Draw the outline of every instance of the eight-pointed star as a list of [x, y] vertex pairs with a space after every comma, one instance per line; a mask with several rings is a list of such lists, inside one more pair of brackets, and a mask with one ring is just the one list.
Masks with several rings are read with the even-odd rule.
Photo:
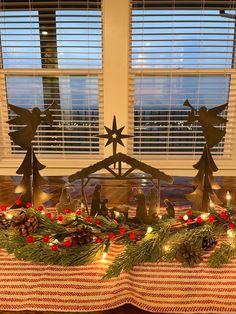
[[122, 141], [122, 139], [133, 137], [134, 136], [130, 135], [122, 134], [123, 129], [124, 131], [125, 126], [121, 127], [122, 128], [117, 129], [117, 125], [116, 118], [115, 115], [113, 119], [112, 129], [109, 128], [105, 126], [106, 127], [104, 127], [107, 133], [107, 134], [102, 135], [98, 135], [97, 137], [107, 139], [105, 146], [107, 146], [111, 144], [113, 144], [113, 155], [115, 155], [117, 151], [117, 144], [124, 146], [124, 144]]

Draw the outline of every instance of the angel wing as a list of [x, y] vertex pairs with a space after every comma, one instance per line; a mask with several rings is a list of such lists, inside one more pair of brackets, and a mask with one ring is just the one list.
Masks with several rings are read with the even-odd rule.
[[225, 104], [209, 109], [208, 112], [212, 114], [217, 115], [219, 114], [227, 108], [228, 104], [229, 103], [225, 103]]
[[221, 114], [220, 113], [226, 109], [228, 104], [227, 103], [222, 105], [221, 105], [214, 108], [209, 109], [207, 113], [207, 119], [208, 123], [215, 124], [220, 124], [228, 122], [229, 121], [225, 118], [217, 115]]
[[26, 125], [31, 124], [32, 120], [32, 115], [30, 111], [30, 110], [23, 108], [18, 107], [14, 105], [8, 104], [9, 108], [18, 116], [6, 122], [9, 124], [18, 125], [16, 124]]

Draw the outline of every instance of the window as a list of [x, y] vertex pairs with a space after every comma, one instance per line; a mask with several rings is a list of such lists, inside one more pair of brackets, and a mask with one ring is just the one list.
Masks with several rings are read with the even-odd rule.
[[[131, 55], [130, 65], [133, 76], [132, 85], [130, 89], [134, 99], [134, 111], [129, 118], [134, 121], [133, 154], [149, 155], [154, 154], [170, 157], [176, 155], [196, 155], [201, 154], [204, 142], [201, 130], [196, 123], [190, 128], [186, 124], [187, 115], [189, 111], [183, 105], [184, 100], [188, 98], [192, 105], [198, 108], [204, 105], [208, 108], [225, 103], [229, 101], [229, 108], [234, 105], [230, 102], [231, 84], [231, 75], [225, 70], [234, 68], [236, 11], [228, 1], [220, 1], [217, 6], [207, 1], [167, 1], [159, 3], [156, 1], [132, 0]], [[227, 128], [227, 135], [224, 141], [212, 150], [214, 154], [228, 157], [232, 148], [232, 126], [229, 121]], [[227, 111], [223, 114], [227, 117]]]
[[[8, 103], [29, 109], [37, 106], [43, 110], [55, 100], [58, 104], [58, 109], [54, 111], [55, 122], [52, 128], [46, 125], [40, 126], [34, 142], [35, 151], [39, 154], [47, 155], [96, 154], [101, 153], [97, 136], [100, 127], [103, 123], [102, 118], [102, 25], [101, 0], [89, 1], [62, 1], [49, 1], [47, 5], [39, 1], [30, 2], [5, 1], [0, 14], [0, 33], [2, 65], [4, 76], [2, 82], [2, 94], [5, 94], [5, 116], [2, 112], [3, 119], [8, 120], [14, 114], [6, 110]], [[22, 150], [9, 141], [6, 131], [4, 156], [12, 156], [21, 154]]]

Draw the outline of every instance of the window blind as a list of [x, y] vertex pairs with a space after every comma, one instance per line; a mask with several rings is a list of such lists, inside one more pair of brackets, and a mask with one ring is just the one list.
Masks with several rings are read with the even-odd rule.
[[[55, 1], [1, 1], [0, 15], [1, 66], [4, 70], [4, 77], [2, 78], [1, 89], [3, 105], [7, 109], [7, 102], [27, 109], [31, 109], [36, 106], [43, 110], [55, 100], [58, 104], [58, 109], [54, 111], [55, 121], [52, 128], [46, 125], [40, 126], [34, 141], [35, 151], [39, 154], [47, 155], [94, 154], [102, 153], [96, 135], [101, 132], [103, 121], [103, 105], [102, 46], [102, 24], [101, 1], [67, 1], [63, 0]], [[9, 126], [3, 122], [13, 117], [13, 113], [7, 110], [2, 110], [2, 121], [4, 125], [4, 148], [5, 156], [14, 156], [23, 152], [12, 143], [7, 142]]]
[[[54, 100], [59, 103], [59, 109], [52, 111], [55, 118], [53, 128], [45, 124], [40, 126], [33, 142], [35, 151], [39, 154], [71, 154], [75, 153], [90, 154], [97, 154], [99, 151], [99, 143], [98, 138], [94, 136], [99, 133], [99, 118], [103, 118], [99, 114], [99, 79], [95, 76], [53, 76], [36, 76], [32, 77], [26, 76], [18, 77], [12, 76], [8, 76], [6, 81], [8, 102], [13, 103], [27, 109], [31, 109], [37, 105], [41, 110], [45, 110], [45, 103], [49, 104]], [[22, 153], [21, 149], [12, 142], [12, 153], [17, 154]], [[43, 81], [49, 83], [48, 89], [43, 86]], [[14, 113], [9, 111], [9, 118], [13, 118]], [[18, 126], [10, 128], [10, 131], [16, 130]]]
[[[232, 107], [235, 101], [235, 81], [226, 70], [234, 68], [235, 56], [235, 30], [236, 14], [234, 1], [160, 1], [132, 0], [130, 56], [130, 124], [132, 123], [135, 137], [129, 151], [135, 154], [150, 155], [183, 156], [200, 154], [204, 144], [204, 140], [201, 129], [198, 124], [194, 124], [190, 130], [186, 124], [188, 110], [182, 106], [186, 98], [197, 108], [204, 106], [211, 108], [229, 101], [229, 107], [230, 117], [228, 112], [222, 113], [229, 118], [235, 119]], [[227, 135], [221, 144], [213, 150], [214, 154], [229, 157], [232, 149], [231, 144], [234, 131], [231, 121], [227, 124]]]

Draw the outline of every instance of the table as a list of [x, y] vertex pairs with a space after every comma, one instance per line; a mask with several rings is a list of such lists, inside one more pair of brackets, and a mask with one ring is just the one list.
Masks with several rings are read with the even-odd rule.
[[73, 312], [103, 310], [114, 308], [129, 303], [148, 311], [166, 313], [236, 313], [236, 262], [220, 269], [211, 269], [207, 267], [205, 261], [200, 265], [194, 268], [184, 268], [177, 263], [163, 263], [157, 264], [147, 263], [141, 266], [137, 266], [128, 273], [123, 273], [120, 277], [105, 281], [101, 280], [106, 268], [115, 256], [123, 248], [113, 245], [106, 260], [85, 266], [64, 268], [60, 266], [52, 266], [21, 261], [17, 260], [13, 255], [9, 255], [1, 248], [0, 253], [0, 311], [36, 310], [41, 311], [68, 311]]

